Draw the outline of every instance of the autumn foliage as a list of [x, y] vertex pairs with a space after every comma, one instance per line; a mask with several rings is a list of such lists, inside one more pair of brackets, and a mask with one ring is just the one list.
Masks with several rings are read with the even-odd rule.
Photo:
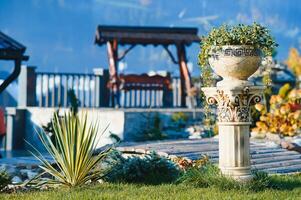
[[288, 58], [286, 61], [287, 66], [294, 72], [296, 76], [301, 76], [301, 56], [299, 54], [298, 50], [295, 48], [291, 48], [289, 53]]
[[301, 129], [301, 106], [300, 102], [301, 96], [301, 89], [291, 89], [288, 83], [279, 90], [279, 95], [272, 95], [270, 99], [270, 107], [268, 111], [265, 106], [261, 104], [256, 104], [255, 107], [261, 114], [259, 121], [256, 122], [256, 127], [252, 131], [263, 133], [272, 133], [279, 134], [285, 136], [293, 136], [300, 133]]

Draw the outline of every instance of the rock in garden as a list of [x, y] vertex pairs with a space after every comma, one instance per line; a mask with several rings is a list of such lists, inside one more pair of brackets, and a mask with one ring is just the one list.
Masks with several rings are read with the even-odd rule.
[[28, 179], [31, 179], [38, 175], [38, 173], [37, 172], [29, 171], [28, 170], [27, 175]]
[[15, 175], [17, 171], [16, 167], [14, 165], [2, 164], [1, 163], [0, 168], [1, 171], [5, 171], [11, 176]]
[[26, 174], [32, 170], [26, 169], [22, 169], [21, 168], [20, 173], [22, 176], [28, 175]]
[[267, 141], [266, 144], [266, 146], [272, 148], [276, 148], [280, 146], [280, 143], [276, 143], [273, 141]]
[[13, 184], [17, 184], [22, 183], [22, 179], [18, 176], [14, 176], [11, 181], [12, 181]]
[[190, 134], [189, 139], [201, 139], [202, 137], [200, 132], [196, 132], [192, 134]]
[[286, 136], [285, 138], [284, 136], [284, 140], [288, 142], [293, 142], [293, 140], [294, 138], [289, 136]]
[[266, 134], [253, 131], [249, 134], [251, 134], [251, 138], [258, 139], [264, 139], [266, 136]]
[[266, 133], [266, 138], [269, 140], [276, 142], [278, 144], [280, 144], [281, 140], [280, 136], [277, 134], [270, 133]]
[[188, 128], [186, 128], [185, 132], [189, 132], [187, 133], [192, 134], [195, 132], [195, 128], [192, 126]]

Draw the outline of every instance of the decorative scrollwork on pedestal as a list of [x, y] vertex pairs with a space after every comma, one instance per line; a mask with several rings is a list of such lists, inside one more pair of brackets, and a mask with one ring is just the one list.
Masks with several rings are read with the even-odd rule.
[[260, 102], [261, 101], [261, 97], [258, 91], [253, 92], [248, 86], [239, 91], [231, 90], [224, 89], [226, 90], [217, 89], [215, 92], [210, 92], [210, 94], [206, 94], [206, 100], [209, 105], [217, 105], [218, 121], [221, 122], [251, 122], [250, 111], [250, 106]]

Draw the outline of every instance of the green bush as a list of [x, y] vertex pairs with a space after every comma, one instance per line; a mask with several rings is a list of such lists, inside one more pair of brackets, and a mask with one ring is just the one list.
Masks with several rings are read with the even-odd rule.
[[204, 188], [211, 187], [217, 187], [224, 190], [228, 189], [239, 188], [239, 183], [234, 180], [222, 175], [220, 171], [217, 166], [216, 166], [211, 163], [209, 163], [200, 168], [192, 168], [188, 170], [179, 178], [177, 182], [180, 183], [191, 185], [198, 187]]
[[272, 187], [271, 180], [267, 173], [263, 172], [256, 171], [252, 172], [253, 174], [253, 178], [251, 181], [244, 183], [239, 182], [231, 178], [221, 174], [219, 168], [211, 163], [209, 163], [200, 168], [191, 168], [184, 173], [177, 181], [178, 183], [190, 185], [197, 187], [205, 188], [210, 187], [214, 187], [218, 188], [222, 190], [241, 189], [253, 191], [260, 191]]
[[133, 156], [125, 158], [121, 155], [121, 153], [116, 151], [112, 154], [108, 160], [108, 164], [111, 166], [106, 176], [105, 175], [105, 180], [109, 182], [137, 183], [152, 184], [170, 183], [176, 180], [180, 176], [180, 171], [176, 165], [176, 164], [166, 158], [162, 157], [155, 153], [151, 153], [150, 155], [146, 155], [143, 157]]
[[1, 190], [11, 182], [11, 180], [9, 176], [6, 172], [7, 171], [1, 170], [0, 173], [0, 190]]
[[185, 127], [186, 124], [188, 120], [188, 115], [183, 112], [176, 112], [172, 114], [171, 118], [172, 122], [176, 123], [178, 126], [182, 128]]
[[146, 117], [147, 118], [147, 122], [144, 129], [136, 135], [136, 141], [141, 141], [158, 140], [162, 140], [167, 138], [167, 135], [162, 132], [162, 121], [159, 115], [159, 113], [155, 113], [154, 117], [151, 117], [150, 113], [148, 113]]
[[273, 187], [271, 178], [266, 172], [260, 171], [253, 171], [253, 178], [247, 185], [247, 189], [254, 191], [259, 191], [264, 190], [264, 189]]

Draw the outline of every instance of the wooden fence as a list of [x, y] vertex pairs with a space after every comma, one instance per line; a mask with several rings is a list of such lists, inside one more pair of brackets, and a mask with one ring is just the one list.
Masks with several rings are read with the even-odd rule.
[[[80, 106], [89, 108], [96, 107], [111, 107], [110, 91], [107, 87], [109, 76], [108, 71], [103, 69], [95, 69], [93, 74], [69, 73], [54, 73], [36, 72], [34, 67], [22, 67], [21, 73], [19, 77], [20, 89], [19, 105], [24, 106], [55, 107], [69, 107], [68, 95], [68, 91], [72, 89], [75, 93], [80, 102]], [[172, 76], [171, 81], [172, 90], [168, 90], [162, 86], [148, 84], [132, 85], [134, 89], [128, 90], [126, 89], [120, 90], [119, 97], [119, 103], [120, 107], [129, 108], [143, 108], [150, 107], [154, 108], [167, 107], [180, 107], [181, 103], [180, 78]]]

